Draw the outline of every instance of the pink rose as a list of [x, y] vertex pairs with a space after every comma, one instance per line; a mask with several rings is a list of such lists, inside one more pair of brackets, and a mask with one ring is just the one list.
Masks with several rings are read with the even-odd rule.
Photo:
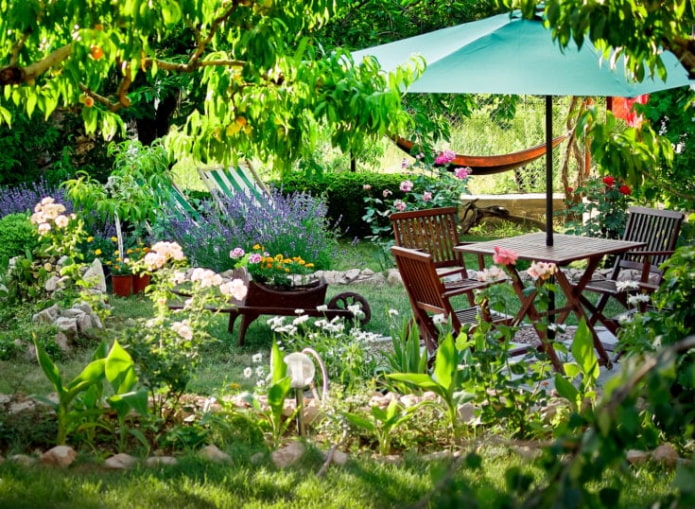
[[255, 264], [260, 263], [262, 258], [260, 254], [256, 253], [254, 253], [250, 255], [248, 261], [249, 264]]
[[408, 192], [412, 191], [414, 185], [412, 181], [408, 180], [407, 180], [400, 182], [400, 190], [403, 192]]
[[232, 250], [231, 249], [230, 254], [229, 253], [230, 258], [235, 259], [243, 257], [245, 253], [243, 249], [239, 247], [237, 247]]
[[405, 210], [407, 206], [406, 203], [401, 200], [396, 200], [394, 203], [394, 207], [399, 211], [403, 211]]
[[384, 198], [387, 198], [392, 195], [392, 191], [385, 189], [382, 194]]
[[454, 172], [454, 176], [457, 178], [462, 180], [467, 178], [470, 174], [472, 170], [468, 167], [458, 167]]
[[425, 193], [424, 191], [422, 198], [424, 202], [428, 202], [432, 200], [432, 193], [428, 191], [426, 191]]
[[494, 249], [493, 261], [498, 264], [505, 265], [514, 265], [518, 257], [518, 256], [514, 251], [502, 248], [495, 246]]
[[456, 156], [455, 152], [450, 150], [446, 150], [441, 153], [435, 158], [435, 165], [444, 165], [449, 163], [454, 160]]

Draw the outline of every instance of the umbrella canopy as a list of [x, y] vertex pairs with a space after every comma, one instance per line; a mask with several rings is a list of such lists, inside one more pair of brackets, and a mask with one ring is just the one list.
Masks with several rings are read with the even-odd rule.
[[384, 71], [390, 71], [408, 62], [411, 57], [422, 56], [428, 65], [425, 71], [408, 89], [408, 93], [471, 93], [537, 95], [546, 96], [546, 119], [547, 243], [552, 246], [552, 105], [551, 96], [613, 96], [630, 97], [691, 84], [687, 72], [671, 52], [663, 52], [662, 58], [668, 74], [666, 81], [656, 77], [647, 77], [639, 84], [626, 74], [623, 59], [618, 59], [614, 67], [609, 64], [587, 38], [580, 50], [575, 46], [561, 49], [539, 19], [522, 19], [518, 13], [502, 14], [351, 53], [356, 61], [366, 56], [376, 57]]

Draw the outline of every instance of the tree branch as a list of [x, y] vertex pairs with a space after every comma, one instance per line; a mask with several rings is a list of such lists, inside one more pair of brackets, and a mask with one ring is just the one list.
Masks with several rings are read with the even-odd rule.
[[198, 43], [198, 45], [195, 51], [188, 60], [188, 65], [192, 66], [197, 64], [199, 62], [200, 58], [208, 44], [209, 44], [221, 23], [224, 21], [238, 8], [239, 0], [234, 0], [227, 10], [214, 20], [211, 25], [209, 32], [206, 38]]
[[14, 64], [0, 69], [0, 86], [11, 85], [20, 85], [26, 83], [31, 84], [40, 75], [50, 68], [58, 64], [69, 57], [72, 51], [72, 44], [68, 44], [57, 49], [41, 60], [24, 67], [20, 67]]

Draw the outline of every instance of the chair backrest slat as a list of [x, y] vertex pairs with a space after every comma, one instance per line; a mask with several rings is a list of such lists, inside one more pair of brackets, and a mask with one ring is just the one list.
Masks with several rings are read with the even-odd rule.
[[450, 267], [454, 266], [465, 267], [462, 255], [453, 249], [459, 242], [457, 230], [457, 207], [442, 207], [432, 209], [413, 211], [399, 212], [391, 214], [390, 219], [392, 224], [396, 246], [414, 249], [420, 249], [430, 254], [436, 267]]
[[462, 326], [457, 320], [450, 303], [443, 295], [445, 291], [444, 286], [437, 274], [432, 255], [424, 252], [397, 246], [393, 246], [391, 250], [394, 255], [398, 269], [400, 273], [414, 313], [419, 326], [424, 336], [430, 341], [436, 341], [437, 333], [436, 329], [429, 314], [443, 314], [451, 318], [456, 329]]
[[[659, 272], [658, 268], [669, 256], [668, 252], [675, 250], [684, 217], [683, 213], [679, 212], [641, 207], [629, 207], [628, 216], [623, 240], [645, 242], [647, 246], [634, 251], [665, 251], [665, 254], [649, 256], [650, 269], [653, 272]], [[640, 270], [646, 260], [644, 256], [629, 254], [619, 258], [616, 262], [616, 269], [625, 268]]]

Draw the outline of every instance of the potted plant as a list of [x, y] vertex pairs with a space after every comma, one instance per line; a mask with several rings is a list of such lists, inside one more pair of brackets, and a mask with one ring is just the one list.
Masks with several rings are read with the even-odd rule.
[[126, 256], [125, 238], [129, 236], [138, 240], [142, 238], [149, 227], [154, 222], [160, 203], [158, 192], [172, 185], [168, 154], [159, 142], [146, 147], [136, 140], [128, 140], [110, 145], [108, 154], [114, 157], [114, 167], [105, 185], [94, 179], [88, 174], [83, 172], [77, 178], [66, 181], [67, 194], [76, 206], [92, 211], [96, 214], [113, 220], [115, 224], [119, 255], [123, 260]]

